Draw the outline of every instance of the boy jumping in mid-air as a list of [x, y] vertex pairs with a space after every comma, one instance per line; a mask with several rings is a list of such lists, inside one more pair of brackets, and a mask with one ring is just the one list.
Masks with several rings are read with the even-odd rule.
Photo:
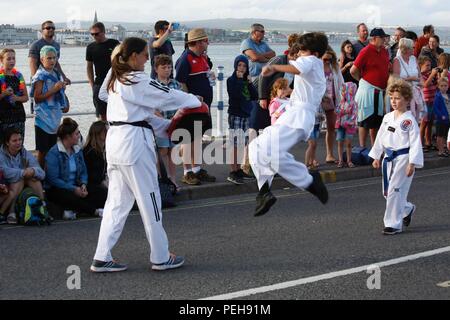
[[270, 191], [271, 184], [274, 176], [277, 173], [298, 188], [305, 189], [318, 197], [321, 202], [325, 204], [328, 200], [328, 192], [318, 172], [309, 173], [307, 167], [302, 163], [296, 161], [288, 151], [301, 140], [306, 141], [314, 127], [316, 115], [326, 89], [326, 81], [324, 76], [323, 63], [320, 59], [327, 49], [328, 43], [327, 37], [322, 33], [309, 33], [301, 36], [299, 40], [300, 49], [299, 58], [295, 61], [290, 61], [290, 65], [271, 65], [263, 68], [262, 75], [267, 77], [276, 72], [291, 73], [295, 75], [294, 90], [291, 96], [289, 105], [274, 125], [266, 128], [262, 134], [250, 143], [249, 150], [250, 163], [257, 179], [259, 191], [256, 199], [257, 203], [255, 217], [265, 214], [276, 201], [275, 197]]

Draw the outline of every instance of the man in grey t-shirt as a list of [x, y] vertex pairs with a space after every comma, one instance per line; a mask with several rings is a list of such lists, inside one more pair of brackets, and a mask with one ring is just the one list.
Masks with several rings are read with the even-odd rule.
[[367, 26], [363, 23], [362, 23], [357, 26], [358, 40], [352, 43], [354, 48], [354, 52], [355, 60], [357, 56], [358, 56], [362, 49], [364, 49], [369, 43], [369, 42], [368, 38], [369, 34]]
[[[32, 43], [29, 52], [29, 62], [31, 74], [31, 77], [33, 77], [41, 64], [40, 57], [40, 51], [43, 47], [47, 45], [52, 46], [56, 49], [58, 58], [59, 61], [60, 53], [60, 44], [53, 39], [55, 34], [55, 24], [51, 21], [45, 21], [41, 26], [42, 38]], [[67, 84], [71, 83], [70, 79], [67, 78], [62, 69], [58, 60], [55, 68], [61, 75], [66, 83]]]
[[243, 41], [241, 44], [240, 50], [243, 54], [247, 56], [249, 60], [249, 67], [250, 75], [253, 81], [258, 78], [261, 72], [263, 66], [272, 58], [276, 55], [275, 53], [263, 39], [265, 33], [264, 26], [260, 24], [253, 24], [251, 27], [251, 36]]

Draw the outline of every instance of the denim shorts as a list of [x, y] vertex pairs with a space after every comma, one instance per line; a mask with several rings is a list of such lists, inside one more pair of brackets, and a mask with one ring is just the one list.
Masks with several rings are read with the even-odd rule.
[[311, 140], [315, 140], [319, 139], [320, 135], [320, 124], [316, 124], [315, 126], [314, 124], [314, 128], [310, 135], [309, 139]]
[[353, 135], [347, 133], [345, 128], [340, 128], [336, 129], [336, 141], [338, 141], [338, 142], [346, 140], [346, 139], [351, 140], [353, 139]]
[[165, 138], [155, 137], [156, 144], [158, 148], [172, 148], [176, 145], [168, 138]]

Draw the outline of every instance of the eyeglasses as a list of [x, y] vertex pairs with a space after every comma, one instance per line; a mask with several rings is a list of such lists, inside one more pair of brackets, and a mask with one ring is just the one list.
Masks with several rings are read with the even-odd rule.
[[254, 30], [256, 31], [264, 34], [265, 32], [265, 30]]
[[92, 37], [93, 35], [94, 37], [99, 35], [101, 33], [99, 32], [95, 33], [90, 33]]
[[333, 60], [331, 59], [321, 59], [325, 62], [330, 62]]
[[43, 29], [48, 30], [55, 30], [55, 27], [46, 27]]

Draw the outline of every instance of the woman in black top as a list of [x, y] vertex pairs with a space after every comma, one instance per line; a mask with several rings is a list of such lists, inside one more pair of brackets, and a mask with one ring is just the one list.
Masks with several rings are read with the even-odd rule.
[[104, 121], [96, 121], [91, 125], [83, 151], [85, 161], [88, 173], [88, 185], [94, 185], [98, 186], [102, 185], [107, 189], [107, 164], [105, 156], [105, 144], [107, 129], [107, 123]]
[[84, 158], [88, 174], [88, 183], [87, 187], [90, 193], [95, 193], [100, 199], [104, 199], [103, 203], [106, 202], [108, 188], [107, 165], [105, 154], [105, 144], [107, 129], [107, 122], [103, 121], [96, 121], [91, 125], [83, 151]]
[[9, 128], [15, 128], [20, 130], [22, 137], [24, 137], [25, 127], [25, 122], [26, 118], [23, 103], [27, 102], [29, 98], [24, 79], [21, 73], [16, 70], [15, 67], [16, 59], [14, 50], [6, 48], [0, 51], [0, 60], [1, 64], [0, 73], [0, 143], [2, 142], [5, 131]]
[[358, 85], [358, 81], [357, 81], [351, 76], [350, 71], [350, 70], [353, 65], [355, 59], [354, 54], [354, 49], [352, 43], [348, 40], [347, 40], [342, 43], [341, 48], [341, 56], [339, 60], [339, 66], [343, 76], [345, 82], [352, 82]]

